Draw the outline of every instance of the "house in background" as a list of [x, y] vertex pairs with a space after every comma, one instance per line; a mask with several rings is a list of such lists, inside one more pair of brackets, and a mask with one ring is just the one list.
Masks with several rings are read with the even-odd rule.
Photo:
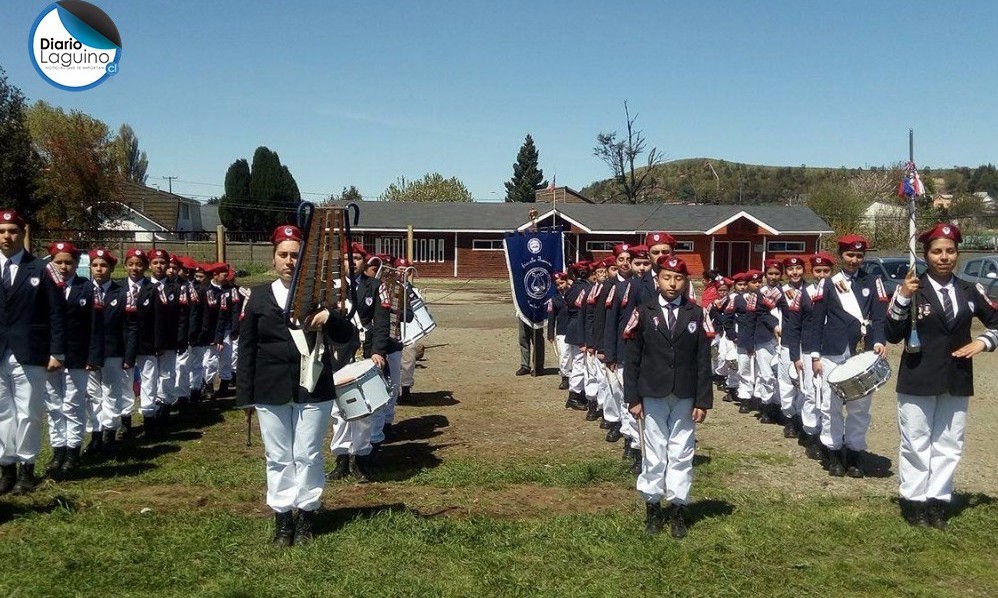
[[[188, 236], [194, 236], [204, 230], [201, 217], [201, 203], [195, 200], [131, 182], [125, 182], [120, 185], [120, 201], [126, 208], [126, 213], [120, 222], [106, 225], [106, 230], [113, 230], [134, 232], [134, 240], [138, 242], [150, 242], [156, 240], [175, 240]], [[185, 232], [192, 233], [185, 236]]]

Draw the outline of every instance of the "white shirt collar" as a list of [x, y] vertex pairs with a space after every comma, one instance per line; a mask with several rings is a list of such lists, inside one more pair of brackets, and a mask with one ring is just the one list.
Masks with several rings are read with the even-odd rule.
[[680, 307], [682, 299], [682, 295], [671, 301], [667, 301], [661, 293], [658, 296], [658, 301], [660, 306], [664, 308], [668, 305], [671, 305], [675, 307]]
[[9, 260], [13, 266], [19, 266], [22, 260], [26, 250], [22, 248], [22, 249], [8, 258], [0, 254], [0, 267], [4, 266]]
[[940, 284], [934, 279], [930, 276], [927, 276], [928, 280], [935, 291], [938, 294], [942, 288], [953, 289], [953, 277], [951, 276], [950, 280], [945, 284]]
[[271, 285], [271, 289], [274, 295], [277, 304], [282, 310], [286, 308], [291, 289], [286, 288], [281, 280], [277, 278]]

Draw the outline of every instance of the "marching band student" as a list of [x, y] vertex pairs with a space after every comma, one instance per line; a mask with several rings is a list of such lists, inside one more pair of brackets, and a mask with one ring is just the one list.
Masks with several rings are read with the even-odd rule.
[[756, 376], [759, 372], [753, 372], [756, 314], [756, 302], [758, 297], [754, 289], [750, 288], [749, 283], [754, 274], [753, 270], [736, 275], [736, 289], [741, 288], [736, 294], [729, 306], [730, 314], [728, 321], [727, 332], [737, 348], [738, 380], [737, 398], [740, 403], [738, 413], [749, 413], [755, 401]]
[[35, 488], [34, 467], [40, 448], [47, 373], [59, 370], [65, 357], [65, 298], [58, 284], [57, 276], [45, 262], [32, 255], [24, 246], [25, 222], [14, 210], [0, 210], [0, 474], [0, 496], [9, 492], [19, 495], [29, 492]]
[[189, 307], [188, 316], [188, 331], [187, 344], [190, 397], [191, 404], [196, 405], [204, 399], [206, 365], [208, 348], [211, 343], [203, 329], [207, 306], [207, 276], [205, 270], [206, 266], [190, 258], [191, 278], [188, 282], [187, 295]]
[[801, 430], [798, 437], [799, 443], [805, 448], [808, 458], [820, 461], [823, 457], [823, 446], [820, 439], [821, 420], [820, 407], [817, 402], [817, 394], [810, 356], [806, 352], [811, 342], [813, 324], [814, 298], [819, 295], [822, 281], [830, 276], [835, 261], [833, 257], [824, 253], [817, 253], [808, 258], [815, 281], [806, 286], [800, 300], [799, 311], [792, 313], [792, 319], [799, 330], [800, 346], [790, 345], [791, 358], [798, 373], [803, 398], [800, 408], [800, 418]]
[[760, 423], [781, 423], [782, 416], [774, 364], [778, 364], [781, 331], [780, 327], [781, 317], [786, 308], [786, 304], [780, 284], [783, 272], [782, 263], [771, 258], [764, 263], [765, 270], [762, 274], [765, 282], [758, 290], [758, 299], [756, 303], [758, 309], [755, 344], [756, 380], [756, 390], [755, 395], [760, 401]]
[[659, 268], [658, 261], [660, 257], [671, 255], [676, 242], [674, 237], [665, 231], [648, 232], [645, 237], [644, 244], [648, 249], [649, 256], [651, 260], [653, 271], [657, 274]]
[[724, 329], [724, 312], [731, 297], [732, 279], [723, 276], [718, 280], [713, 280], [711, 293], [704, 292], [701, 298], [701, 305], [705, 309], [715, 331], [715, 336], [711, 344], [716, 347], [717, 354], [712, 365], [712, 370], [719, 390], [725, 391], [724, 401], [730, 401], [728, 380], [731, 375], [728, 366], [728, 358], [735, 359], [736, 353], [733, 343], [728, 339]]
[[216, 341], [221, 343], [222, 347], [218, 354], [218, 366], [219, 388], [216, 396], [223, 397], [228, 396], [234, 375], [237, 353], [238, 324], [241, 311], [242, 297], [235, 283], [235, 272], [230, 264], [225, 263], [221, 278], [222, 293], [220, 299], [218, 328], [216, 334]]
[[[622, 389], [614, 371], [610, 369], [607, 355], [610, 345], [616, 346], [617, 321], [613, 311], [613, 304], [620, 284], [630, 279], [630, 244], [618, 244], [614, 246], [612, 256], [605, 258], [608, 265], [608, 276], [597, 302], [597, 315], [594, 327], [594, 339], [597, 349], [596, 356], [600, 370], [600, 389], [602, 402], [603, 418], [600, 428], [608, 430], [604, 440], [613, 443], [621, 439], [621, 413], [624, 409], [622, 398]], [[620, 287], [618, 291], [623, 292], [625, 287]]]
[[573, 283], [565, 296], [568, 312], [568, 320], [565, 341], [568, 347], [571, 358], [571, 374], [569, 380], [569, 392], [565, 407], [579, 410], [587, 410], [588, 404], [585, 390], [586, 374], [586, 354], [584, 344], [584, 308], [588, 293], [591, 289], [591, 284], [589, 280], [591, 273], [589, 262], [581, 261], [571, 264], [570, 269], [573, 275]]
[[[871, 350], [883, 358], [887, 354], [885, 328], [887, 295], [879, 278], [863, 272], [861, 267], [868, 245], [867, 239], [859, 235], [847, 235], [838, 240], [841, 268], [839, 273], [820, 282], [818, 294], [814, 296], [813, 325], [809, 349], [814, 375], [822, 377], [821, 440], [827, 452], [829, 475], [839, 477], [846, 475], [856, 478], [864, 476], [862, 453], [867, 447], [866, 434], [870, 421], [871, 392], [862, 398], [844, 403], [831, 389], [824, 374], [860, 352], [858, 346], [863, 341], [866, 350]], [[843, 406], [847, 414], [843, 418]]]
[[[390, 391], [389, 402], [376, 410], [373, 416], [371, 443], [378, 448], [384, 441], [392, 436], [391, 428], [394, 422], [395, 407], [400, 391], [402, 351], [403, 347], [401, 339], [391, 338], [390, 322], [393, 312], [406, 323], [411, 322], [413, 317], [411, 306], [412, 289], [406, 282], [404, 292], [406, 304], [396, 309], [392, 307], [387, 285], [381, 283], [379, 285], [374, 317], [372, 359], [389, 381]], [[387, 255], [382, 257], [383, 263], [392, 263]]]
[[47, 246], [51, 262], [61, 279], [66, 305], [65, 321], [66, 347], [64, 369], [50, 372], [46, 384], [49, 440], [52, 447], [52, 457], [45, 470], [47, 476], [71, 475], [79, 466], [86, 416], [87, 390], [89, 371], [99, 369], [103, 364], [103, 329], [99, 312], [94, 309], [94, 287], [88, 279], [75, 276], [80, 252], [70, 241], [56, 241]]
[[[223, 353], [231, 353], [231, 344], [224, 344], [226, 328], [223, 318], [227, 313], [223, 314], [222, 310], [223, 296], [227, 294], [223, 286], [227, 278], [227, 268], [225, 263], [206, 264], [206, 272], [211, 277], [209, 282], [205, 287], [205, 295], [202, 307], [202, 328], [199, 342], [206, 346], [204, 365], [205, 372], [202, 395], [209, 400], [215, 400], [221, 393], [221, 384], [217, 394], [214, 385], [217, 376], [220, 380], [223, 376], [222, 368], [231, 364], [231, 358], [227, 356], [223, 358]], [[230, 370], [224, 373], [230, 380], [232, 374]]]
[[[688, 298], [686, 289], [689, 273], [685, 262], [677, 256], [661, 256], [659, 260], [658, 285], [660, 290], [658, 298], [639, 307], [633, 312], [625, 333], [629, 338], [624, 379], [625, 398], [632, 415], [644, 421], [644, 445], [643, 468], [637, 480], [637, 489], [646, 503], [646, 534], [658, 534], [668, 516], [671, 536], [682, 539], [687, 533], [685, 514], [692, 482], [695, 439], [695, 424], [703, 422], [713, 402], [710, 368], [709, 322], [701, 308]], [[667, 513], [660, 504], [663, 499], [668, 505]]]
[[[724, 304], [720, 320], [723, 331], [723, 338], [726, 342], [727, 348], [725, 353], [728, 364], [727, 373], [725, 384], [727, 391], [723, 398], [724, 402], [733, 402], [738, 399], [738, 389], [741, 384], [740, 362], [738, 361], [737, 328], [736, 297], [741, 296], [745, 291], [746, 286], [744, 273], [735, 273], [731, 278], [731, 283], [728, 297]], [[733, 360], [734, 368], [730, 365]]]
[[[412, 342], [403, 345], [402, 354], [400, 380], [400, 392], [398, 398], [398, 404], [414, 404], [411, 391], [414, 384], [414, 380], [417, 352], [417, 342]], [[407, 293], [411, 304], [417, 299], [416, 289], [412, 286], [415, 274], [412, 262], [405, 258], [398, 258], [396, 262], [396, 268], [408, 268], [406, 276]], [[537, 371], [538, 376], [543, 372]], [[533, 336], [533, 327], [530, 332]]]
[[[787, 276], [788, 281], [780, 287], [784, 300], [779, 304], [780, 314], [780, 339], [777, 384], [780, 408], [784, 419], [784, 438], [798, 438], [802, 428], [801, 415], [804, 383], [801, 374], [796, 371], [794, 355], [800, 356], [801, 332], [800, 306], [806, 293], [806, 283], [804, 279], [804, 261], [801, 257], [792, 256], [784, 259], [781, 265]], [[791, 378], [791, 372], [795, 373], [795, 378]]]
[[617, 281], [617, 273], [616, 260], [614, 256], [608, 256], [602, 260], [606, 273], [603, 279], [599, 283], [599, 289], [593, 309], [593, 320], [591, 334], [591, 340], [594, 353], [593, 368], [597, 383], [597, 415], [600, 420], [600, 428], [610, 430], [615, 424], [619, 423], [619, 414], [616, 404], [611, 404], [607, 410], [610, 383], [605, 365], [604, 337], [607, 311], [612, 300], [611, 295]]
[[[629, 246], [625, 252], [622, 246], [620, 255], [630, 254], [630, 277], [618, 282], [616, 291], [607, 316], [608, 322], [605, 333], [604, 347], [607, 370], [616, 377], [615, 383], [611, 388], [611, 397], [621, 404], [619, 433], [625, 440], [622, 458], [632, 461], [630, 470], [635, 476], [641, 472], [641, 453], [639, 449], [640, 442], [637, 423], [627, 407], [624, 397], [623, 381], [627, 366], [627, 353], [624, 332], [636, 308], [655, 299], [658, 295], [656, 284], [651, 281], [651, 264], [646, 246], [642, 245]], [[608, 433], [608, 440], [615, 441], [611, 434], [612, 428]]]
[[109, 249], [95, 248], [89, 252], [91, 276], [93, 282], [94, 304], [102, 322], [104, 343], [103, 352], [103, 367], [90, 371], [88, 385], [93, 417], [91, 441], [87, 448], [88, 456], [95, 456], [98, 450], [112, 457], [117, 449], [116, 436], [121, 424], [121, 418], [126, 393], [132, 394], [132, 371], [124, 365], [125, 349], [127, 345], [136, 343], [137, 328], [134, 320], [126, 317], [127, 290], [111, 278], [118, 260]]
[[153, 249], [148, 252], [150, 275], [148, 286], [151, 305], [139, 304], [139, 314], [145, 314], [144, 321], [153, 337], [153, 348], [154, 368], [156, 373], [155, 390], [152, 400], [147, 402], [145, 392], [140, 409], [143, 415], [145, 434], [152, 435], [162, 430], [177, 399], [175, 384], [177, 354], [180, 343], [180, 306], [178, 296], [179, 285], [167, 275], [171, 255], [163, 249]]
[[[322, 444], [331, 411], [330, 403], [335, 397], [334, 371], [330, 351], [324, 354], [322, 363], [324, 367], [312, 390], [300, 385], [300, 354], [283, 313], [288, 301], [292, 276], [303, 236], [296, 226], [278, 226], [271, 238], [274, 248], [274, 266], [280, 276], [275, 282], [254, 288], [245, 310], [240, 333], [240, 358], [236, 404], [247, 409], [247, 418], [257, 412], [267, 460], [267, 504], [275, 513], [275, 535], [272, 543], [281, 546], [306, 543], [312, 539], [313, 514], [319, 508], [325, 480]], [[301, 325], [308, 343], [347, 343], [354, 334], [353, 326], [334, 310], [323, 309], [307, 317]]]
[[188, 408], [191, 393], [190, 372], [191, 367], [190, 360], [189, 342], [190, 332], [190, 315], [192, 304], [190, 297], [189, 278], [189, 263], [186, 257], [174, 254], [171, 258], [167, 275], [177, 286], [177, 302], [179, 307], [178, 322], [178, 342], [177, 357], [173, 383], [177, 399], [176, 404], [182, 411]]
[[[895, 343], [904, 342], [911, 332], [912, 298], [917, 296], [917, 330], [922, 349], [917, 353], [903, 352], [897, 377], [898, 417], [901, 438], [899, 463], [900, 503], [903, 516], [912, 525], [927, 525], [940, 529], [947, 527], [955, 471], [961, 457], [970, 395], [974, 394], [972, 357], [983, 351], [994, 351], [998, 345], [998, 312], [981, 284], [973, 285], [954, 276], [953, 271], [959, 257], [960, 230], [952, 224], [940, 223], [919, 236], [928, 269], [920, 277], [912, 270], [897, 290], [890, 306], [887, 323], [887, 341]], [[975, 316], [987, 329], [971, 341], [971, 326]]]
[[[132, 343], [126, 344], [125, 351], [124, 367], [129, 370], [135, 368], [132, 375], [139, 378], [140, 405], [143, 400], [153, 403], [159, 374], [155, 370], [154, 328], [142, 316], [153, 308], [149, 291], [155, 292], [144, 276], [149, 264], [146, 252], [137, 248], [131, 248], [125, 254], [125, 265], [127, 278], [124, 282], [126, 297], [126, 317], [133, 321], [128, 325], [136, 328], [136, 333], [132, 338]], [[135, 395], [131, 382], [124, 391], [124, 403], [122, 407], [122, 439], [132, 438], [132, 417], [135, 401]]]
[[571, 371], [570, 353], [565, 343], [565, 337], [567, 326], [567, 306], [565, 302], [565, 295], [569, 287], [569, 282], [566, 274], [562, 272], [555, 272], [552, 276], [557, 291], [548, 301], [547, 311], [548, 315], [548, 326], [547, 339], [555, 346], [559, 361], [559, 373], [562, 378], [558, 390], [567, 390]]
[[362, 355], [365, 359], [373, 357], [373, 331], [374, 315], [380, 299], [379, 295], [380, 283], [376, 276], [378, 270], [382, 263], [381, 257], [372, 254], [365, 257], [362, 274], [358, 276], [357, 290], [359, 306], [358, 307], [358, 314], [362, 327]]
[[600, 308], [599, 299], [602, 292], [607, 275], [607, 264], [605, 260], [598, 260], [593, 265], [594, 278], [592, 286], [587, 294], [582, 318], [583, 334], [583, 341], [586, 353], [586, 379], [584, 388], [587, 399], [587, 410], [586, 421], [595, 421], [601, 417], [600, 411], [602, 407], [600, 399], [604, 398], [601, 393], [601, 366], [597, 361], [597, 344], [595, 338], [595, 326], [597, 318], [597, 312]]

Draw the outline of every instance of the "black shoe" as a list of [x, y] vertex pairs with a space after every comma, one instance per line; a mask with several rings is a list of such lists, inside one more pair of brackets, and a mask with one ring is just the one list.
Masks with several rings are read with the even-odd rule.
[[62, 466], [61, 471], [62, 476], [69, 476], [74, 474], [79, 467], [81, 448], [79, 447], [68, 447], [66, 454], [66, 458]]
[[606, 442], [613, 443], [619, 441], [622, 437], [620, 430], [620, 423], [611, 423], [608, 431], [605, 437]]
[[231, 381], [229, 380], [220, 380], [220, 386], [217, 393], [216, 397], [226, 397], [231, 395], [229, 393]]
[[190, 403], [193, 405], [201, 402], [203, 398], [201, 389], [191, 389], [190, 394]]
[[835, 477], [844, 477], [846, 470], [842, 462], [842, 450], [827, 448], [828, 470], [829, 475]]
[[570, 391], [565, 407], [576, 410], [584, 410], [588, 409], [588, 404], [583, 395]]
[[610, 426], [609, 422], [604, 419], [604, 413], [602, 409], [597, 409], [597, 417], [600, 421], [599, 428], [601, 429], [608, 430]]
[[751, 403], [751, 399], [741, 399], [739, 404], [738, 413], [743, 414], [749, 414], [752, 410]]
[[13, 488], [16, 482], [17, 476], [17, 469], [16, 464], [9, 464], [11, 465], [0, 466], [0, 496], [9, 493]]
[[403, 386], [401, 389], [400, 394], [397, 400], [397, 404], [411, 404], [413, 403], [410, 386]]
[[926, 502], [920, 501], [913, 501], [908, 499], [900, 498], [899, 503], [902, 515], [906, 522], [915, 527], [927, 527], [930, 525], [927, 513]]
[[792, 439], [798, 437], [798, 431], [795, 424], [793, 419], [788, 419], [784, 425], [783, 434], [784, 438]]
[[852, 478], [863, 478], [865, 474], [863, 467], [863, 459], [862, 452], [845, 448], [846, 471], [846, 475]]
[[686, 508], [682, 505], [671, 505], [669, 521], [670, 525], [670, 533], [673, 538], [678, 539], [684, 538], [688, 534], [688, 529], [685, 520]]
[[645, 535], [657, 535], [662, 531], [664, 515], [661, 505], [657, 503], [646, 503], [646, 514]]
[[143, 438], [150, 439], [157, 437], [159, 431], [157, 417], [153, 414], [148, 416], [143, 416]]
[[21, 463], [18, 468], [17, 479], [11, 491], [12, 495], [23, 495], [28, 493], [35, 489], [36, 483], [34, 476], [34, 464]]
[[560, 390], [567, 390], [569, 385], [569, 382], [568, 377], [562, 376], [561, 378], [561, 382], [558, 388]]
[[735, 393], [730, 389], [722, 389], [720, 390], [725, 390], [725, 394], [722, 398], [723, 402], [735, 402]]
[[201, 393], [203, 400], [208, 401], [214, 401], [216, 398], [216, 393], [213, 383], [203, 382]]
[[314, 512], [299, 509], [294, 519], [294, 545], [303, 545], [313, 541], [313, 536], [312, 528], [314, 517]]
[[630, 458], [631, 452], [631, 442], [629, 438], [625, 438], [622, 454], [622, 460], [626, 460]]
[[636, 476], [641, 474], [643, 470], [642, 458], [640, 455], [640, 450], [638, 450], [637, 455], [633, 460], [630, 470], [631, 474]]
[[349, 473], [349, 454], [342, 454], [340, 455], [336, 455], [335, 465], [333, 469], [327, 474], [326, 479], [331, 481], [344, 479]]
[[351, 455], [349, 458], [349, 466], [350, 472], [358, 483], [367, 483], [370, 481], [367, 474], [367, 464], [369, 457], [365, 456]]
[[928, 524], [935, 529], [945, 529], [948, 524], [948, 503], [939, 499], [929, 499], [926, 504], [925, 512]]
[[103, 436], [101, 450], [104, 455], [110, 457], [114, 457], [117, 452], [117, 448], [116, 430], [105, 430], [102, 432]]
[[527, 375], [531, 373], [531, 369], [529, 367], [521, 366], [515, 373], [516, 376], [522, 376]]
[[119, 437], [120, 440], [128, 440], [133, 438], [132, 421], [132, 415], [122, 415], [121, 418], [121, 433]]
[[805, 453], [808, 458], [817, 461], [821, 461], [823, 456], [821, 450], [822, 446], [817, 435], [812, 435], [804, 433], [805, 441]]
[[294, 541], [295, 522], [292, 510], [284, 513], [275, 513], [275, 534], [272, 542], [275, 546], [282, 547], [289, 547], [293, 545]]
[[45, 469], [45, 476], [50, 477], [57, 476], [61, 471], [67, 457], [67, 447], [54, 447], [52, 450], [52, 457]]
[[592, 400], [587, 403], [587, 414], [585, 418], [586, 421], [595, 421], [598, 419], [597, 410], [597, 402], [594, 400]]
[[104, 434], [99, 430], [94, 430], [91, 434], [87, 445], [83, 454], [88, 458], [97, 458], [102, 451], [104, 440]]
[[759, 423], [766, 424], [771, 424], [777, 421], [774, 416], [774, 409], [775, 405], [771, 404], [762, 404], [760, 408], [760, 412]]

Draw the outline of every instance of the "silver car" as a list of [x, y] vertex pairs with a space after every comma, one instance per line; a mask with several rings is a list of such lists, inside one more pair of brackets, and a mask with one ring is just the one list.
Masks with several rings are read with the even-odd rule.
[[985, 255], [981, 256], [966, 256], [961, 259], [961, 263], [957, 270], [957, 276], [968, 282], [982, 285], [988, 295], [993, 298], [998, 297], [998, 255]]

